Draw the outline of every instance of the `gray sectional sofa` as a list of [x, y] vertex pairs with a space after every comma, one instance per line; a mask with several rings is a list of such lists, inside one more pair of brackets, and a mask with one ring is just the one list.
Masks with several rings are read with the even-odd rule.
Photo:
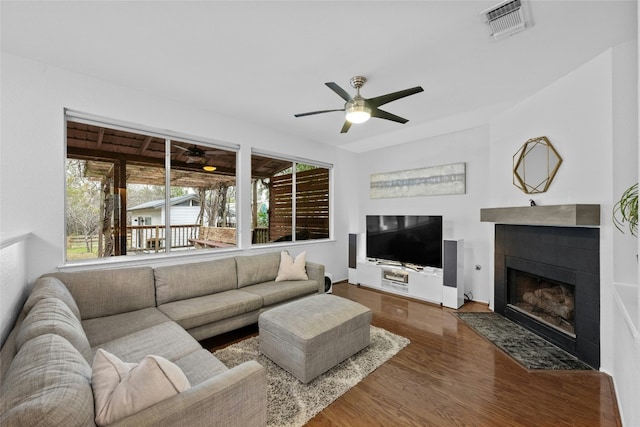
[[200, 340], [257, 322], [260, 313], [278, 305], [324, 291], [324, 265], [306, 262], [307, 280], [275, 282], [281, 253], [276, 252], [189, 264], [48, 274], [38, 279], [0, 353], [0, 425], [51, 426], [94, 426], [95, 413], [91, 380], [93, 358], [100, 347], [125, 362], [138, 363], [147, 355], [163, 356], [184, 371], [191, 388], [113, 423], [118, 426], [165, 425], [214, 426], [257, 426], [266, 424], [266, 376], [263, 366], [251, 361], [229, 369], [199, 344]]

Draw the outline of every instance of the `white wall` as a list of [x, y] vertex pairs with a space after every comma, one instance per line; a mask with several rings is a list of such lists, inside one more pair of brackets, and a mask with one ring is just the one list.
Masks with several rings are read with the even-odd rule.
[[[240, 182], [237, 195], [247, 207], [250, 203], [250, 151], [252, 147], [272, 152], [334, 164], [339, 172], [341, 157], [351, 157], [332, 147], [305, 141], [225, 117], [210, 111], [205, 111], [133, 89], [116, 85], [2, 52], [1, 64], [2, 120], [0, 155], [0, 176], [2, 203], [0, 207], [1, 231], [22, 230], [32, 233], [28, 253], [29, 267], [27, 281], [29, 285], [42, 274], [53, 270], [64, 263], [64, 240], [65, 124], [63, 114], [65, 108], [132, 123], [240, 145]], [[333, 242], [310, 242], [289, 248], [293, 255], [307, 249], [307, 259], [325, 264], [327, 270], [335, 272], [337, 278], [346, 278], [347, 248], [347, 221], [342, 211], [343, 201], [353, 197], [344, 193], [353, 187], [338, 184], [334, 188], [334, 229], [337, 240]], [[185, 262], [184, 257], [179, 259], [158, 257], [148, 260], [138, 257], [136, 263], [162, 263]], [[238, 214], [246, 229], [250, 229], [250, 209], [245, 209]], [[241, 237], [245, 249], [249, 247], [250, 232]], [[352, 180], [352, 176], [338, 172], [337, 179]], [[113, 260], [112, 266], [124, 266], [121, 260]], [[220, 255], [203, 255], [209, 257], [230, 255]]]
[[358, 191], [359, 193], [358, 180], [361, 174], [360, 167], [360, 155], [349, 151], [342, 150], [338, 150], [338, 155], [340, 168], [334, 168], [333, 184], [334, 200], [334, 208], [338, 209], [339, 214], [334, 214], [333, 218], [336, 220], [334, 225], [335, 235], [340, 237], [340, 243], [334, 248], [338, 253], [338, 258], [345, 261], [339, 266], [326, 268], [333, 276], [335, 282], [342, 280], [346, 280], [348, 275], [348, 234], [358, 232], [358, 219], [360, 218]]
[[[608, 203], [602, 210], [610, 213], [611, 202], [612, 146], [611, 52], [608, 51], [531, 97], [492, 119], [491, 124], [491, 189], [490, 202], [492, 206], [526, 206], [531, 197], [540, 205], [574, 203]], [[540, 195], [526, 195], [512, 184], [513, 156], [527, 139], [545, 135], [557, 150], [563, 161], [553, 182], [547, 192]]]
[[29, 239], [29, 234], [8, 235], [7, 233], [0, 234], [0, 258], [2, 261], [2, 268], [0, 268], [0, 346], [3, 344], [12, 327], [24, 300], [26, 299], [27, 293], [27, 250]]
[[601, 299], [601, 369], [613, 376], [625, 425], [640, 425], [636, 407], [640, 398], [638, 369], [629, 370], [629, 366], [637, 366], [638, 352], [630, 351], [634, 344], [631, 338], [620, 333], [622, 325], [619, 310], [613, 299], [615, 279], [637, 283], [634, 248], [629, 251], [630, 243], [614, 228], [611, 218], [612, 208], [617, 196], [637, 178], [638, 165], [637, 100], [637, 43], [631, 42], [608, 50], [536, 94], [491, 120], [490, 198], [492, 207], [526, 205], [529, 197], [512, 185], [512, 156], [526, 139], [546, 135], [564, 160], [547, 193], [533, 197], [539, 205], [593, 203], [601, 205], [600, 245]]
[[[368, 152], [360, 154], [359, 185], [359, 215], [356, 229], [361, 233], [366, 232], [365, 216], [369, 214], [430, 215], [443, 215], [444, 239], [464, 239], [465, 249], [464, 257], [465, 269], [465, 292], [472, 292], [474, 300], [488, 302], [493, 296], [488, 292], [490, 278], [489, 259], [493, 257], [489, 250], [492, 226], [479, 221], [481, 207], [488, 207], [489, 183], [489, 128], [484, 126], [430, 138], [388, 148]], [[462, 162], [466, 163], [466, 195], [456, 195], [376, 199], [369, 199], [369, 178], [371, 174], [420, 168]], [[476, 271], [475, 265], [479, 265], [481, 269]]]
[[[615, 203], [626, 189], [638, 181], [638, 128], [632, 125], [638, 122], [638, 103], [637, 88], [638, 82], [637, 43], [626, 43], [612, 49], [612, 73], [613, 118], [612, 125], [613, 153], [613, 203]], [[627, 229], [623, 234], [615, 228], [613, 232], [614, 242], [614, 253], [613, 262], [614, 282], [638, 284], [637, 261], [636, 257], [638, 240]], [[603, 214], [610, 216], [609, 211]]]

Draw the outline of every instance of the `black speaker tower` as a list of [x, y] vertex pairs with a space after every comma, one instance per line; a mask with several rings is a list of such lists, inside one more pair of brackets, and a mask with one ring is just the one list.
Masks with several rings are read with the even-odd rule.
[[357, 234], [349, 234], [349, 250], [348, 267], [351, 268], [355, 269], [357, 266]]

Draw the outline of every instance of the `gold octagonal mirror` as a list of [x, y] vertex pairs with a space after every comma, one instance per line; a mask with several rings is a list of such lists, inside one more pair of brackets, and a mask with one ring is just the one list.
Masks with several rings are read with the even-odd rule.
[[530, 139], [526, 142], [523, 145], [513, 157], [513, 184], [527, 194], [541, 193], [546, 192], [550, 185], [562, 162], [562, 159], [548, 139], [544, 136]]

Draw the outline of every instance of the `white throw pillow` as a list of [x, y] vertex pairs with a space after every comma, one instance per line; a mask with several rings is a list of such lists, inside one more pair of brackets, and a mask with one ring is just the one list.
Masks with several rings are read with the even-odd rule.
[[145, 357], [139, 364], [122, 362], [119, 358], [102, 349], [98, 349], [94, 359], [92, 377], [92, 385], [95, 402], [96, 424], [100, 426], [109, 424], [140, 411], [190, 388], [189, 381], [179, 367], [163, 357], [150, 355]]
[[308, 280], [305, 267], [306, 250], [301, 253], [294, 259], [285, 251], [281, 251], [281, 259], [278, 273], [275, 281], [300, 280]]

